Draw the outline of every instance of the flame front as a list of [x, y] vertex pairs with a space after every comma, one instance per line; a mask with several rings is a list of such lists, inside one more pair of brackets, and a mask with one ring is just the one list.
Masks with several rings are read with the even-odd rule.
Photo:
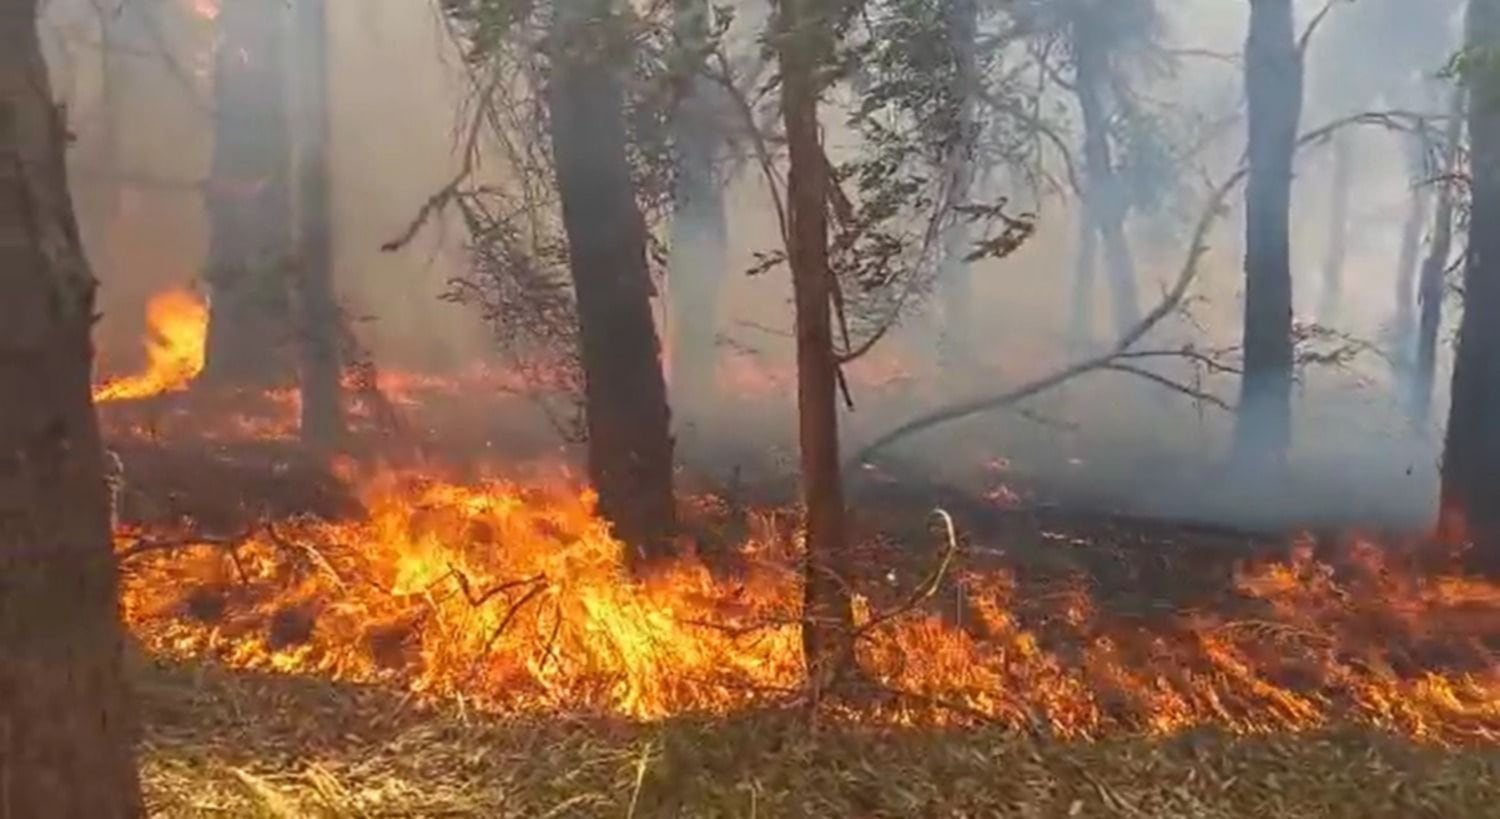
[[[688, 556], [643, 580], [630, 577], [623, 548], [594, 514], [591, 494], [564, 488], [536, 489], [498, 480], [465, 485], [410, 474], [384, 474], [363, 485], [365, 516], [337, 523], [305, 518], [282, 521], [231, 549], [209, 545], [133, 555], [126, 562], [123, 611], [134, 633], [157, 655], [184, 659], [208, 656], [237, 667], [395, 685], [421, 697], [456, 698], [495, 710], [604, 714], [650, 719], [692, 712], [724, 713], [794, 696], [804, 679], [797, 615], [801, 591], [796, 549], [765, 520], [755, 525], [726, 570]], [[1104, 612], [1082, 584], [1028, 600], [1010, 569], [974, 568], [959, 578], [963, 615], [946, 614], [935, 603], [862, 632], [858, 661], [867, 679], [890, 693], [850, 716], [906, 723], [992, 722], [1069, 737], [1095, 737], [1114, 732], [1168, 733], [1207, 724], [1247, 733], [1310, 730], [1353, 721], [1433, 741], [1500, 740], [1500, 671], [1491, 648], [1500, 632], [1500, 587], [1455, 576], [1417, 577], [1355, 548], [1353, 574], [1341, 577], [1306, 555], [1241, 572], [1221, 612], [1179, 612], [1148, 621]], [[857, 619], [870, 624], [872, 602], [858, 599]]]
[[171, 290], [153, 297], [147, 307], [148, 338], [146, 342], [147, 368], [141, 373], [109, 381], [95, 388], [93, 398], [95, 403], [142, 399], [166, 393], [184, 390], [202, 371], [205, 361], [208, 312], [206, 305], [194, 294], [185, 290]]

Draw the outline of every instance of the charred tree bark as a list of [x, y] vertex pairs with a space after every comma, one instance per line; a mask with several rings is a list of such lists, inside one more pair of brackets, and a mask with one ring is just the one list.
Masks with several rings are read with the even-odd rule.
[[790, 212], [790, 258], [795, 298], [800, 458], [806, 525], [803, 643], [811, 690], [815, 699], [834, 684], [852, 656], [852, 603], [845, 579], [846, 543], [845, 508], [840, 462], [836, 394], [837, 369], [832, 330], [832, 272], [829, 265], [827, 204], [828, 178], [818, 118], [819, 85], [816, 78], [820, 55], [828, 49], [829, 23], [820, 17], [815, 0], [781, 0], [777, 41], [782, 74], [783, 116], [789, 151], [788, 197]]
[[1334, 137], [1333, 176], [1331, 181], [1326, 254], [1324, 260], [1322, 290], [1318, 315], [1321, 322], [1330, 324], [1336, 321], [1342, 304], [1344, 271], [1347, 257], [1349, 222], [1349, 202], [1353, 181], [1352, 177], [1355, 147], [1353, 135], [1346, 131]]
[[552, 75], [548, 95], [553, 149], [577, 305], [585, 386], [589, 470], [602, 514], [614, 525], [616, 534], [647, 558], [664, 553], [676, 524], [673, 494], [673, 444], [659, 344], [651, 307], [653, 290], [647, 258], [645, 227], [635, 195], [626, 149], [623, 93], [616, 66], [624, 64], [626, 44], [613, 38], [613, 0], [565, 0], [556, 12]]
[[1243, 336], [1244, 370], [1236, 429], [1236, 454], [1241, 463], [1277, 463], [1283, 460], [1291, 439], [1291, 397], [1294, 357], [1292, 287], [1290, 264], [1290, 211], [1293, 161], [1302, 104], [1303, 68], [1295, 37], [1292, 0], [1251, 0], [1250, 31], [1247, 44], [1245, 78], [1248, 107], [1250, 176], [1247, 183], [1245, 250], [1246, 287]]
[[101, 444], [90, 397], [95, 282], [82, 251], [64, 169], [66, 131], [60, 110], [54, 108], [35, 28], [36, 0], [0, 0], [0, 319], [0, 816], [105, 819], [140, 816], [142, 809], [133, 751], [134, 731], [122, 668], [122, 642]]
[[[1445, 525], [1463, 521], [1476, 546], [1475, 555], [1490, 571], [1500, 571], [1500, 78], [1491, 62], [1482, 59], [1470, 81], [1471, 206], [1469, 247], [1464, 276], [1465, 307], [1460, 327], [1443, 471], [1442, 504]], [[1481, 54], [1491, 53], [1500, 43], [1500, 0], [1470, 0], [1466, 49]]]
[[[1418, 288], [1419, 317], [1416, 338], [1416, 354], [1411, 384], [1410, 413], [1414, 426], [1425, 427], [1430, 417], [1437, 366], [1438, 337], [1442, 321], [1443, 303], [1447, 288], [1446, 276], [1452, 251], [1455, 213], [1455, 193], [1452, 182], [1444, 180], [1441, 186], [1436, 207], [1431, 248], [1422, 265]], [[1458, 171], [1458, 159], [1464, 126], [1463, 115], [1466, 95], [1460, 90], [1455, 94], [1445, 135], [1443, 172], [1450, 175]]]
[[301, 434], [304, 442], [321, 449], [336, 445], [345, 430], [340, 391], [340, 317], [334, 292], [329, 149], [330, 128], [327, 12], [325, 0], [299, 0], [296, 9], [296, 40], [299, 71], [298, 140], [298, 243], [300, 248], [295, 271], [296, 281], [301, 400]]
[[293, 381], [294, 365], [288, 348], [292, 338], [286, 270], [293, 253], [290, 138], [287, 75], [287, 23], [279, 5], [256, 0], [223, 0], [217, 22], [219, 38], [215, 51], [215, 140], [206, 203], [210, 234], [206, 278], [211, 293], [205, 376], [221, 382], [260, 385]]
[[[952, 49], [955, 68], [953, 94], [957, 101], [956, 137], [949, 161], [950, 204], [968, 204], [976, 180], [975, 157], [978, 124], [976, 115], [980, 77], [977, 51], [978, 23], [978, 4], [976, 0], [952, 0], [947, 6], [944, 16]], [[942, 238], [942, 256], [938, 274], [944, 321], [939, 341], [944, 371], [955, 375], [969, 370], [974, 352], [972, 265], [966, 259], [973, 241], [969, 221], [960, 215], [949, 223]]]
[[727, 227], [723, 193], [716, 169], [722, 137], [717, 120], [719, 90], [703, 74], [703, 58], [709, 35], [709, 0], [675, 0], [675, 23], [684, 63], [681, 67], [685, 88], [673, 122], [677, 164], [668, 269], [672, 340], [671, 351], [672, 398], [679, 415], [710, 411], [716, 398], [717, 316], [723, 280], [727, 269]]
[[1106, 274], [1109, 280], [1116, 332], [1123, 333], [1138, 323], [1141, 317], [1136, 289], [1137, 272], [1125, 230], [1127, 207], [1125, 192], [1116, 172], [1109, 134], [1109, 116], [1105, 108], [1103, 88], [1108, 79], [1110, 70], [1101, 40], [1109, 34], [1098, 30], [1099, 23], [1084, 10], [1073, 23], [1074, 56], [1076, 72], [1074, 89], [1083, 119], [1086, 181], [1086, 215], [1093, 220], [1102, 244]]

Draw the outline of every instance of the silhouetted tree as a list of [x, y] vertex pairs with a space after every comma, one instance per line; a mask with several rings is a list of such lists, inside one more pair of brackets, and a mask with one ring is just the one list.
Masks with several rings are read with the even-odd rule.
[[0, 276], [6, 285], [0, 305], [0, 459], [0, 816], [106, 819], [140, 816], [142, 808], [132, 749], [134, 732], [121, 664], [122, 643], [101, 444], [90, 397], [95, 282], [83, 254], [67, 184], [64, 155], [67, 136], [61, 110], [55, 107], [36, 35], [36, 0], [0, 0]]
[[[1431, 243], [1428, 253], [1422, 263], [1418, 287], [1419, 318], [1410, 399], [1410, 412], [1413, 422], [1420, 427], [1425, 427], [1431, 411], [1437, 367], [1437, 356], [1444, 301], [1447, 294], [1447, 275], [1452, 251], [1457, 193], [1452, 178], [1441, 180], [1437, 199]], [[1459, 172], [1458, 163], [1464, 128], [1464, 103], [1466, 94], [1456, 90], [1444, 139], [1443, 156], [1443, 173], [1450, 177]]]
[[1248, 109], [1250, 175], [1246, 192], [1245, 272], [1246, 282], [1243, 337], [1244, 367], [1236, 433], [1236, 452], [1243, 462], [1272, 462], [1283, 458], [1291, 438], [1291, 397], [1294, 358], [1292, 286], [1290, 263], [1290, 217], [1292, 169], [1302, 104], [1303, 66], [1294, 29], [1293, 0], [1251, 0], [1250, 29], [1245, 52], [1245, 81]]

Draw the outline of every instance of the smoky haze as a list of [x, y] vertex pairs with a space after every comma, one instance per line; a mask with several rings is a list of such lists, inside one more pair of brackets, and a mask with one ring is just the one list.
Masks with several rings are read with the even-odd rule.
[[[1407, 412], [1396, 322], [1402, 249], [1415, 201], [1437, 173], [1412, 159], [1411, 139], [1380, 127], [1362, 127], [1304, 149], [1294, 171], [1292, 256], [1295, 319], [1334, 330], [1349, 356], [1331, 364], [1308, 364], [1295, 388], [1291, 471], [1272, 485], [1246, 481], [1228, 466], [1234, 418], [1224, 410], [1125, 373], [1091, 373], [1014, 408], [931, 429], [894, 446], [866, 476], [943, 482], [987, 492], [1000, 482], [1034, 488], [1043, 499], [1119, 511], [1260, 526], [1371, 524], [1418, 529], [1435, 516], [1440, 436], [1434, 422], [1414, 426]], [[460, 112], [469, 89], [461, 61], [433, 7], [407, 0], [331, 0], [331, 151], [337, 289], [362, 341], [383, 367], [446, 371], [494, 358], [490, 331], [472, 309], [440, 300], [448, 280], [469, 270], [462, 225], [445, 220], [394, 254], [380, 251], [460, 166]], [[45, 28], [58, 92], [67, 103], [78, 140], [71, 152], [74, 188], [89, 254], [103, 285], [97, 338], [104, 368], [128, 369], [139, 355], [145, 302], [153, 293], [200, 279], [208, 246], [200, 183], [208, 174], [212, 140], [212, 0], [131, 0], [153, 24], [118, 25], [111, 54], [94, 7], [83, 0], [53, 0]], [[973, 353], [961, 366], [938, 355], [938, 338], [949, 323], [937, 298], [924, 300], [872, 354], [849, 369], [853, 410], [844, 413], [844, 447], [851, 452], [899, 423], [955, 401], [1004, 390], [1068, 364], [1080, 351], [1073, 336], [1079, 205], [1072, 192], [995, 173], [980, 187], [1037, 214], [1037, 233], [1013, 256], [976, 263], [967, 307], [974, 320]], [[755, 253], [777, 247], [776, 213], [752, 163], [727, 182], [728, 259], [715, 314], [717, 398], [674, 401], [679, 458], [692, 469], [722, 475], [736, 466], [772, 476], [795, 469], [790, 283], [783, 268], [750, 277]], [[1181, 269], [1208, 187], [1232, 174], [1245, 152], [1242, 55], [1249, 3], [1230, 0], [1160, 1], [1169, 66], [1137, 67], [1112, 78], [1182, 129], [1174, 161], [1156, 202], [1126, 220], [1142, 309], [1153, 306]], [[1335, 6], [1309, 41], [1302, 131], [1367, 110], [1446, 114], [1452, 84], [1439, 76], [1459, 41], [1458, 3], [1442, 0], [1413, 15], [1410, 0], [1364, 0]], [[1242, 191], [1214, 228], [1186, 309], [1154, 330], [1147, 348], [1218, 350], [1239, 344], [1244, 296]], [[1156, 370], [1232, 404], [1238, 395], [1237, 376], [1166, 362]], [[1071, 93], [1056, 88], [1045, 96], [1074, 155], [1082, 155], [1079, 117]], [[1090, 336], [1100, 345], [1117, 334], [1102, 271], [1091, 296]], [[748, 51], [764, 9], [750, 2], [732, 32]], [[830, 146], [847, 145], [837, 103], [824, 113]], [[1299, 33], [1325, 5], [1309, 0], [1296, 5]], [[1451, 321], [1443, 327], [1438, 384], [1445, 386]], [[1442, 418], [1447, 388], [1439, 386], [1430, 418]], [[1429, 222], [1416, 226], [1422, 256], [1431, 237]], [[527, 419], [529, 435], [553, 434], [542, 420]], [[669, 310], [658, 304], [659, 327], [670, 337]], [[1329, 266], [1339, 269], [1332, 297]]]

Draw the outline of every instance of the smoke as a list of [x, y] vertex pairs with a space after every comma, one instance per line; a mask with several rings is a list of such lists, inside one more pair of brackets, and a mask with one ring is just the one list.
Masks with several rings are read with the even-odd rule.
[[[1409, 144], [1391, 133], [1367, 128], [1354, 135], [1342, 292], [1331, 330], [1369, 343], [1335, 365], [1309, 365], [1296, 388], [1289, 472], [1272, 485], [1242, 479], [1228, 464], [1233, 416], [1127, 373], [1091, 374], [1016, 408], [933, 429], [899, 445], [881, 466], [897, 476], [985, 490], [998, 481], [1037, 487], [1042, 499], [1118, 511], [1270, 526], [1359, 522], [1410, 528], [1424, 526], [1435, 510], [1438, 434], [1408, 423], [1390, 354], [1402, 233], [1413, 193]], [[363, 342], [384, 367], [451, 370], [489, 357], [490, 333], [473, 311], [439, 300], [448, 279], [466, 272], [465, 237], [456, 223], [425, 232], [398, 253], [379, 250], [458, 169], [458, 115], [466, 90], [462, 64], [431, 6], [402, 0], [331, 0], [332, 146], [337, 288]], [[123, 370], [136, 366], [148, 297], [201, 276], [207, 244], [200, 182], [208, 173], [212, 140], [211, 27], [181, 24], [195, 6], [184, 0], [141, 2], [144, 12], [164, 21], [164, 39], [127, 42], [133, 58], [113, 60], [114, 113], [106, 111], [101, 25], [86, 0], [49, 3], [46, 31], [55, 78], [79, 139], [71, 153], [75, 194], [91, 259], [103, 284], [98, 342], [104, 368]], [[936, 353], [943, 318], [926, 305], [848, 372], [853, 409], [844, 414], [845, 449], [855, 448], [904, 420], [974, 395], [995, 392], [1063, 366], [1078, 352], [1070, 339], [1078, 216], [1074, 199], [1000, 173], [989, 176], [987, 194], [1005, 195], [1037, 213], [1039, 230], [1017, 254], [975, 265], [968, 313], [974, 317], [971, 364], [955, 372]], [[674, 408], [694, 426], [679, 454], [692, 469], [725, 475], [732, 466], [787, 476], [796, 466], [790, 286], [784, 269], [749, 277], [756, 253], [776, 249], [780, 239], [765, 185], [751, 161], [727, 184], [728, 269], [723, 271], [716, 349], [719, 388], [706, 404]], [[1240, 66], [1248, 3], [1159, 1], [1176, 70], [1133, 75], [1134, 93], [1174, 116], [1162, 126], [1185, 130], [1158, 203], [1127, 220], [1143, 306], [1153, 304], [1178, 271], [1209, 180], [1220, 181], [1239, 165], [1245, 146]], [[1309, 46], [1304, 129], [1365, 109], [1405, 109], [1442, 116], [1448, 95], [1437, 74], [1458, 41], [1457, 3], [1447, 0], [1414, 17], [1408, 0], [1363, 0], [1335, 8]], [[1149, 348], [1223, 350], [1238, 345], [1243, 297], [1243, 211], [1237, 204], [1218, 222], [1184, 316], [1173, 316], [1151, 335]], [[1298, 157], [1292, 240], [1297, 319], [1318, 321], [1334, 179], [1333, 146], [1317, 144]], [[1165, 361], [1152, 370], [1232, 403], [1238, 392], [1236, 376]], [[1092, 298], [1096, 340], [1114, 335], [1102, 278]], [[747, 3], [733, 41], [750, 50], [763, 8]], [[841, 99], [826, 114], [831, 144], [843, 141]], [[1298, 0], [1299, 27], [1324, 4]], [[1045, 101], [1060, 111], [1074, 104], [1060, 89]], [[1063, 114], [1076, 153], [1078, 116]], [[171, 60], [149, 56], [164, 46]]]

